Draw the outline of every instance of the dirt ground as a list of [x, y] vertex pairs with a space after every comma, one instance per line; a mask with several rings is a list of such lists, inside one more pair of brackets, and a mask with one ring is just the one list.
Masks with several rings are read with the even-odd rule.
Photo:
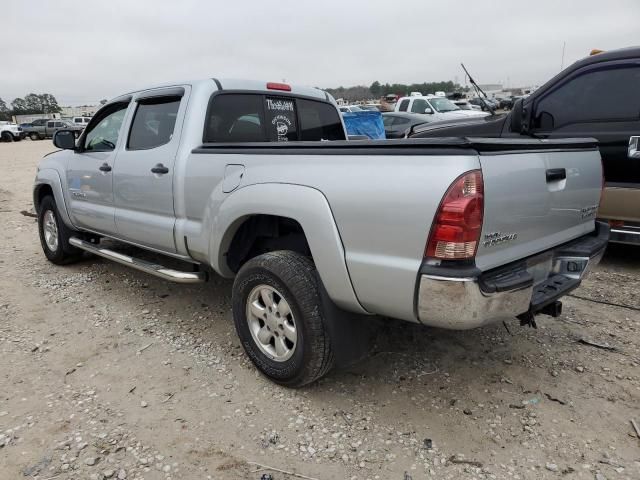
[[[518, 326], [517, 322], [466, 332], [451, 332], [386, 321], [371, 356], [357, 365], [330, 373], [324, 380], [299, 391], [278, 387], [259, 375], [241, 349], [232, 324], [230, 307], [231, 281], [219, 278], [198, 287], [174, 285], [95, 257], [64, 268], [49, 264], [40, 250], [35, 220], [20, 211], [32, 211], [31, 189], [37, 163], [43, 154], [53, 149], [51, 141], [0, 144], [0, 366], [0, 479], [257, 479], [270, 472], [274, 480], [298, 478], [337, 479], [634, 479], [640, 479], [640, 443], [629, 420], [640, 420], [640, 248], [611, 246], [601, 265], [566, 302], [562, 318], [538, 317], [538, 330]], [[296, 477], [260, 465], [305, 475]], [[579, 341], [583, 340], [611, 348], [599, 348]]]

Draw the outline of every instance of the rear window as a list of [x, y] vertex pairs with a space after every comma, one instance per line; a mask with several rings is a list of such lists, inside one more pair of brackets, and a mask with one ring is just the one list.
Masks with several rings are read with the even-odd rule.
[[332, 105], [324, 102], [291, 97], [282, 97], [258, 94], [240, 94], [231, 93], [214, 95], [211, 101], [205, 125], [204, 142], [226, 142], [230, 143], [253, 142], [276, 142], [305, 140], [309, 141], [330, 140], [344, 140], [345, 136], [338, 112]]
[[345, 136], [343, 127], [335, 108], [330, 104], [303, 99], [297, 99], [298, 115], [300, 122], [300, 140], [312, 141], [323, 140], [344, 140]]

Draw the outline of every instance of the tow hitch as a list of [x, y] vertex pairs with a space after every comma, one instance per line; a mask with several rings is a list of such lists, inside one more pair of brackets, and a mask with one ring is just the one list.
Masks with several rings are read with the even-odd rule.
[[548, 315], [555, 318], [559, 317], [562, 313], [562, 302], [557, 300], [545, 306], [539, 310], [534, 312], [530, 307], [530, 310], [524, 313], [517, 316], [520, 321], [520, 325], [523, 326], [527, 325], [533, 328], [537, 328], [537, 325], [535, 321], [535, 314], [543, 314]]

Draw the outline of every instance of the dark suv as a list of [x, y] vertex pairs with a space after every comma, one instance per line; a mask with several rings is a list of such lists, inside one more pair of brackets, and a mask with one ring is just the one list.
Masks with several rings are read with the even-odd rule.
[[415, 127], [410, 134], [410, 138], [465, 136], [470, 137], [502, 137], [506, 139], [522, 137], [547, 138], [590, 137], [598, 139], [604, 167], [605, 190], [598, 214], [600, 218], [608, 220], [611, 226], [611, 241], [625, 243], [640, 244], [640, 154], [638, 150], [640, 131], [640, 47], [633, 47], [592, 55], [568, 67], [526, 98], [516, 100], [510, 113], [477, 118], [469, 118], [459, 121], [436, 122]]

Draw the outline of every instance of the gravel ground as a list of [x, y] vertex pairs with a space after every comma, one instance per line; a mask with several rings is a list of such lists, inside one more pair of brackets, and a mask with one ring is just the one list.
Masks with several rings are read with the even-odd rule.
[[[220, 278], [196, 287], [174, 285], [93, 257], [66, 268], [47, 263], [40, 249], [35, 220], [19, 212], [32, 211], [31, 186], [38, 158], [52, 149], [51, 141], [0, 144], [0, 217], [3, 227], [0, 244], [0, 399], [0, 478], [79, 479], [257, 479], [270, 472], [275, 480], [296, 478], [255, 464], [266, 465], [318, 479], [597, 479], [640, 479], [640, 439], [635, 436], [629, 420], [640, 422], [640, 249], [612, 245], [603, 262], [566, 303], [562, 318], [538, 317], [538, 330], [521, 327], [515, 322], [467, 332], [450, 332], [389, 321], [380, 329], [375, 349], [368, 359], [301, 390], [286, 390], [265, 380], [245, 357], [233, 329], [230, 307], [231, 282]], [[580, 343], [581, 339], [607, 348]]]

